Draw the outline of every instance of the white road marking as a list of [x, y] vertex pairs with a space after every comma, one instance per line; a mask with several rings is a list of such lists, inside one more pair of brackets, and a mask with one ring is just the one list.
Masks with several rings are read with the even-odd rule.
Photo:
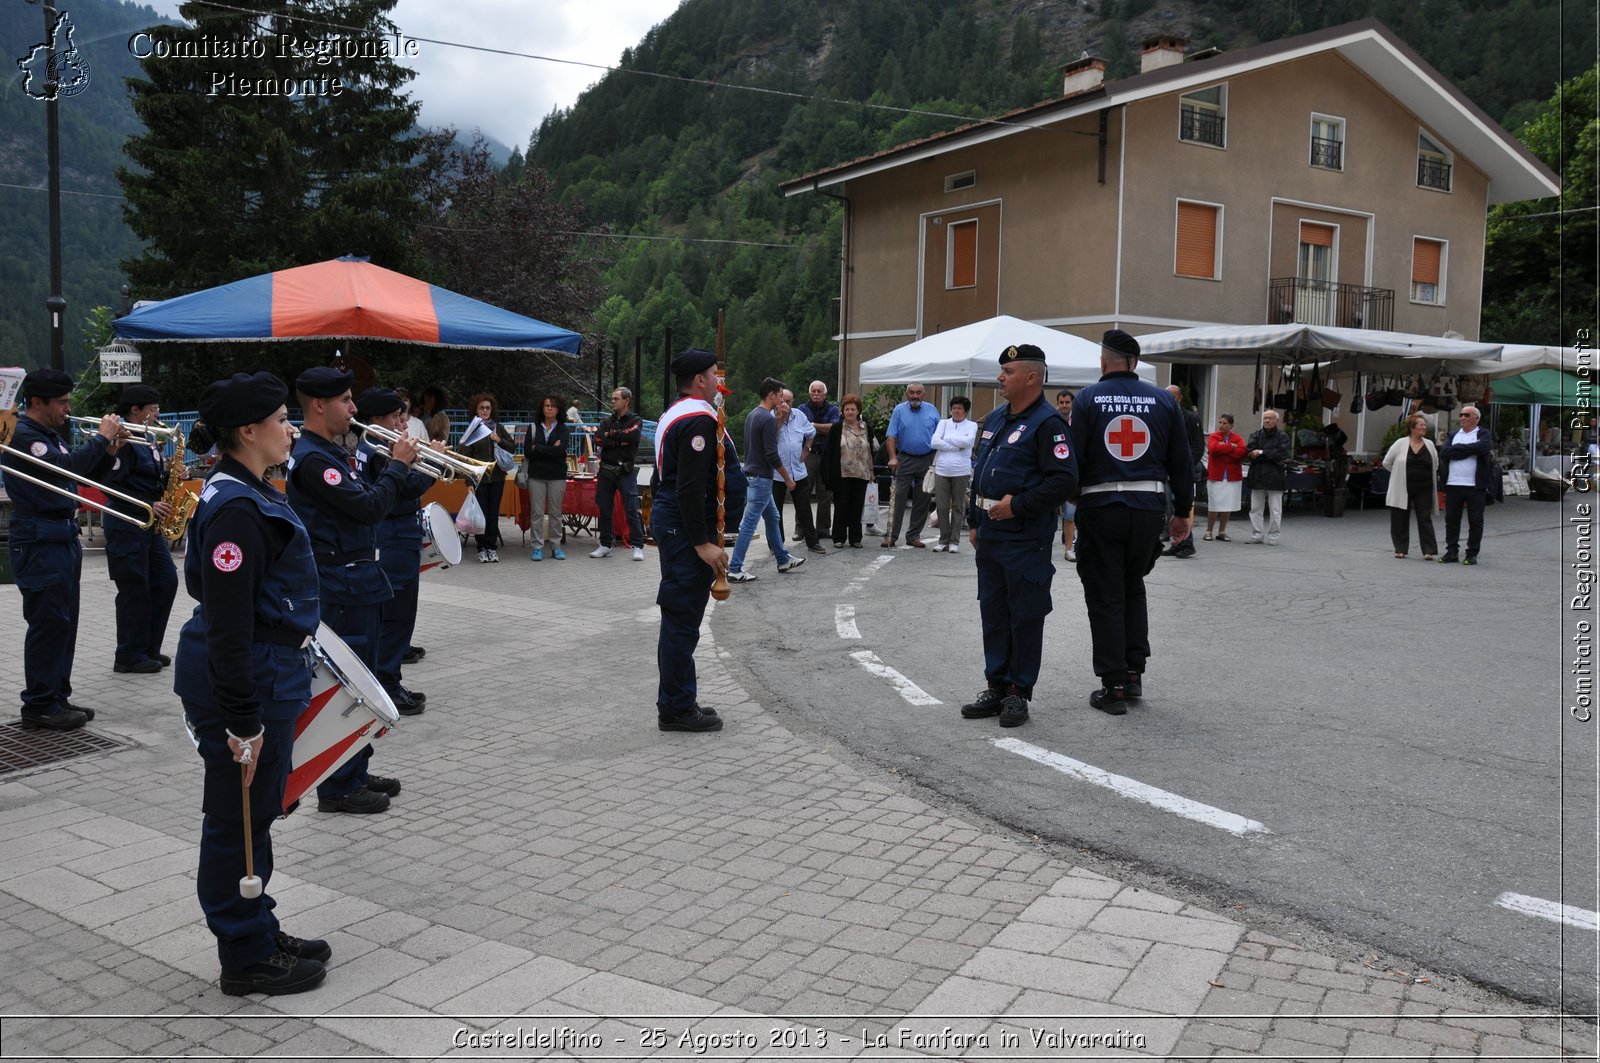
[[851, 595], [859, 594], [864, 588], [866, 580], [894, 559], [894, 555], [884, 554], [876, 558], [862, 575], [848, 584], [845, 589], [845, 595]]
[[871, 651], [863, 650], [851, 653], [850, 656], [869, 672], [886, 679], [894, 686], [898, 694], [908, 703], [915, 706], [936, 705], [943, 704], [940, 700], [928, 694], [901, 673], [886, 665]]
[[855, 621], [855, 606], [847, 604], [836, 604], [836, 630], [841, 639], [861, 639], [861, 635]]
[[1592, 933], [1600, 928], [1600, 913], [1517, 893], [1505, 892], [1496, 901], [1497, 905], [1512, 911], [1570, 925]]
[[873, 561], [869, 566], [869, 574], [876, 572], [895, 559], [895, 555], [886, 554], [882, 554]]
[[1252, 832], [1271, 833], [1263, 824], [1171, 793], [1126, 777], [1113, 774], [1088, 764], [1014, 738], [993, 739], [997, 747], [1020, 755], [1077, 779], [1109, 789], [1123, 796], [1152, 805], [1165, 811], [1241, 836]]

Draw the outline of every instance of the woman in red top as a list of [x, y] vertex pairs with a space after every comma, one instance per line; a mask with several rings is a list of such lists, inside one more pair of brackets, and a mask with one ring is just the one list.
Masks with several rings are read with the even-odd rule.
[[[1229, 414], [1221, 414], [1217, 422], [1217, 430], [1209, 435], [1207, 440], [1208, 522], [1204, 540], [1230, 541], [1226, 531], [1230, 517], [1241, 507], [1241, 485], [1243, 478], [1241, 460], [1246, 453], [1246, 445], [1242, 437], [1233, 431], [1233, 417]], [[1220, 516], [1220, 529], [1212, 533]]]

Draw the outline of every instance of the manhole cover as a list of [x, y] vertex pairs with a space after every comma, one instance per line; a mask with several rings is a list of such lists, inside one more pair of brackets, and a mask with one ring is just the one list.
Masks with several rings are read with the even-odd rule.
[[68, 732], [25, 729], [18, 723], [0, 724], [0, 775], [39, 767], [75, 758], [124, 748], [123, 743], [95, 734], [84, 728]]

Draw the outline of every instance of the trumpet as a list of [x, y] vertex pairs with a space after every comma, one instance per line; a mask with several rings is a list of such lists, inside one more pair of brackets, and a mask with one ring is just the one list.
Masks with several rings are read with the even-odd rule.
[[[494, 466], [493, 462], [473, 459], [450, 450], [438, 451], [418, 441], [418, 455], [414, 465], [416, 469], [442, 482], [451, 482], [459, 476], [476, 488], [482, 479]], [[392, 444], [404, 437], [402, 433], [376, 425], [371, 425], [352, 420], [351, 428], [366, 437]], [[390, 446], [380, 446], [374, 443], [374, 450], [386, 457], [392, 457]]]
[[[159, 440], [165, 443], [175, 438], [180, 432], [180, 428], [160, 424], [146, 425], [123, 420], [121, 428], [133, 436], [148, 441]], [[88, 432], [98, 431], [100, 419], [81, 416], [69, 416], [68, 420]]]
[[109, 497], [117, 499], [143, 511], [147, 515], [142, 520], [41, 478], [25, 473], [13, 465], [4, 470], [5, 477], [14, 477], [59, 495], [71, 498], [80, 505], [146, 529], [154, 525], [156, 517], [152, 506], [141, 500], [10, 446], [14, 416], [8, 412], [0, 415], [0, 454], [46, 468], [52, 475], [92, 487]]

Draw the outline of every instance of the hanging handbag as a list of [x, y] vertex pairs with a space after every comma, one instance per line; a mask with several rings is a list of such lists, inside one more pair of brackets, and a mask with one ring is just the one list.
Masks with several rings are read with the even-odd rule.
[[1365, 407], [1363, 397], [1361, 376], [1357, 375], [1354, 382], [1353, 394], [1350, 405], [1350, 411], [1353, 415], [1362, 413]]

